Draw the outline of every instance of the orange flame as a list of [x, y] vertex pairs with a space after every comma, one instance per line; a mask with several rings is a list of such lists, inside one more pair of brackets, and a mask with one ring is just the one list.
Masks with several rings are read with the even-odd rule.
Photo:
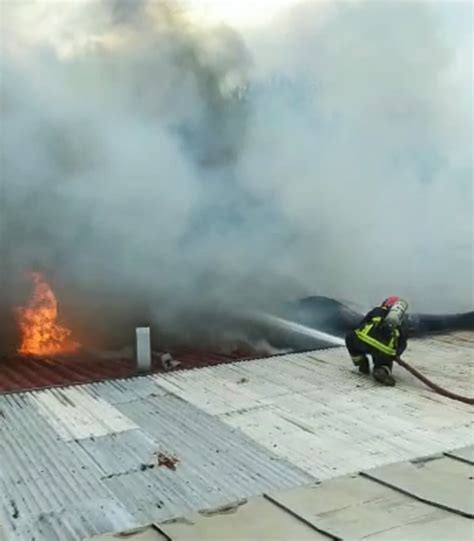
[[18, 353], [30, 355], [46, 355], [70, 353], [75, 351], [81, 346], [71, 339], [71, 331], [58, 325], [57, 321], [58, 313], [56, 297], [48, 284], [40, 273], [32, 273], [31, 275], [34, 285], [33, 295], [27, 307], [20, 307], [16, 309], [16, 313], [22, 337]]

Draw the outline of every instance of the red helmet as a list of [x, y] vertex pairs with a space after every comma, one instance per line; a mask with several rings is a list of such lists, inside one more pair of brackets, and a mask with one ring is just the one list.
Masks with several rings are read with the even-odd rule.
[[382, 307], [389, 308], [390, 308], [401, 299], [397, 296], [390, 296], [383, 301], [382, 306]]

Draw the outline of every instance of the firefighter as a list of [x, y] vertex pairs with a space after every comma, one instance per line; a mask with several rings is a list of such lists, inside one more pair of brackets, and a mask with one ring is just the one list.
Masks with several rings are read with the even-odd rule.
[[405, 301], [396, 296], [391, 296], [384, 300], [381, 305], [372, 309], [364, 318], [358, 328], [346, 335], [346, 346], [354, 364], [362, 374], [370, 374], [370, 367], [368, 355], [372, 356], [373, 366], [373, 376], [376, 381], [388, 386], [395, 386], [395, 380], [392, 374], [393, 361], [405, 351], [407, 344], [407, 337], [406, 320], [408, 305]]

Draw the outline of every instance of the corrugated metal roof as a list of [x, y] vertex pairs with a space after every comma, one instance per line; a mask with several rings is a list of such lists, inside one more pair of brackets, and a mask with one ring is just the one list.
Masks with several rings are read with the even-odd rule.
[[[400, 367], [395, 368], [397, 387], [387, 388], [375, 383], [372, 378], [359, 374], [353, 369], [345, 349], [336, 349], [296, 354], [168, 374], [160, 378], [160, 385], [207, 412], [240, 429], [260, 444], [320, 479], [324, 479], [389, 463], [443, 451], [474, 443], [472, 407], [437, 395]], [[405, 359], [441, 385], [468, 396], [473, 394], [473, 379], [472, 332], [455, 335], [411, 341]]]
[[[48, 358], [41, 358], [30, 356], [16, 356], [0, 358], [0, 393], [14, 392], [98, 381], [116, 378], [127, 378], [136, 375], [136, 364], [134, 360], [121, 358], [104, 358], [88, 354], [82, 354], [75, 356]], [[187, 369], [234, 361], [240, 359], [255, 356], [255, 352], [241, 349], [227, 352], [215, 352], [203, 350], [181, 350], [173, 353], [173, 357], [180, 362], [179, 369]], [[159, 355], [154, 355], [153, 360], [152, 372], [163, 372]]]
[[[474, 444], [471, 407], [436, 395], [400, 368], [396, 369], [397, 388], [385, 388], [354, 371], [343, 348], [219, 365], [207, 368], [25, 393], [0, 395], [0, 521], [10, 541], [25, 541], [35, 535], [37, 541], [74, 541], [108, 531], [119, 531], [183, 515], [199, 509], [210, 508], [251, 496], [306, 484], [315, 479], [324, 479]], [[443, 385], [464, 394], [471, 394], [473, 365], [471, 333], [411, 342], [405, 359]], [[470, 451], [453, 451], [460, 461]], [[179, 460], [174, 470], [173, 456]]]
[[[66, 541], [79, 539], [110, 531], [118, 531], [184, 514], [203, 507], [218, 505], [263, 492], [310, 482], [313, 478], [263, 448], [238, 431], [165, 391], [150, 377], [98, 383], [83, 386], [0, 396], [0, 521], [6, 530], [9, 540]], [[170, 467], [157, 465], [165, 459]], [[173, 470], [173, 456], [178, 461]]]
[[[241, 541], [270, 540], [274, 541], [346, 539], [357, 540], [369, 539], [374, 541], [405, 540], [472, 541], [474, 522], [463, 515], [465, 505], [473, 500], [468, 494], [463, 497], [459, 491], [454, 491], [451, 495], [450, 507], [444, 509], [441, 501], [446, 498], [447, 485], [459, 487], [460, 483], [466, 485], [471, 482], [472, 468], [448, 458], [430, 457], [414, 464], [407, 462], [382, 467], [376, 471], [363, 472], [359, 475], [344, 476], [320, 483], [264, 495], [263, 497], [241, 500], [232, 505], [197, 513], [150, 526], [141, 532], [130, 532], [130, 538], [145, 541], [218, 541], [230, 539]], [[394, 470], [409, 471], [409, 477], [396, 489], [386, 485], [381, 479], [386, 479]], [[105, 535], [95, 541], [112, 541], [117, 536]], [[123, 532], [124, 537], [129, 533]]]

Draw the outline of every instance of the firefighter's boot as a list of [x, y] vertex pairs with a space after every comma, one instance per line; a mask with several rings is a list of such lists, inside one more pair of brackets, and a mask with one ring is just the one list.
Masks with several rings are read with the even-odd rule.
[[373, 376], [376, 381], [384, 385], [389, 386], [395, 386], [395, 380], [392, 375], [389, 366], [380, 366], [374, 368], [373, 372]]
[[358, 355], [356, 356], [351, 356], [352, 361], [355, 366], [358, 367], [359, 372], [366, 375], [370, 374], [370, 366], [369, 361], [366, 355]]

